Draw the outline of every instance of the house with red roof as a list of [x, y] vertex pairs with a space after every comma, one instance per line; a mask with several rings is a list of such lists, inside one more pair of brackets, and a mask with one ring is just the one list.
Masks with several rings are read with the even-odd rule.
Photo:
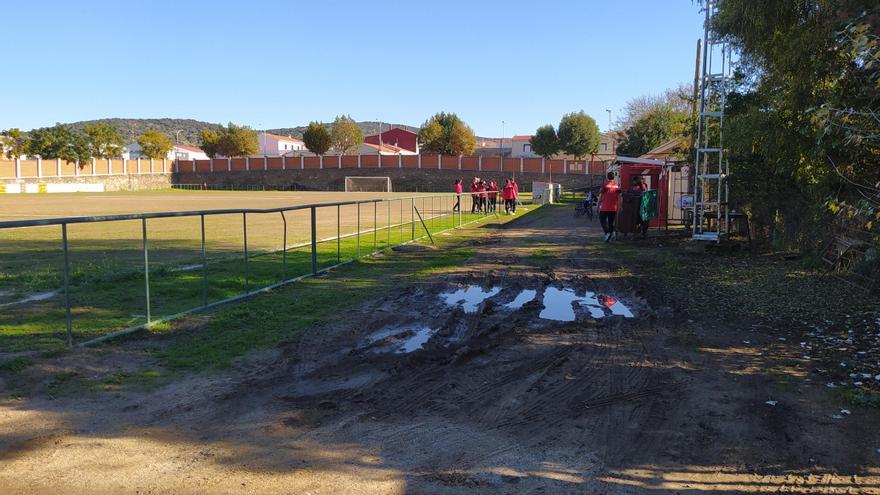
[[418, 134], [409, 130], [397, 127], [393, 127], [390, 129], [375, 135], [365, 136], [364, 143], [375, 145], [388, 145], [409, 152], [400, 154], [419, 154], [418, 138]]

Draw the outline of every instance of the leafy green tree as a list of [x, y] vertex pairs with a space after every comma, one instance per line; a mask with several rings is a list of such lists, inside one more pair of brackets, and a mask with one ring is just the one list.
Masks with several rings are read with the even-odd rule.
[[168, 154], [173, 148], [173, 144], [170, 138], [165, 134], [157, 130], [148, 130], [143, 132], [138, 139], [138, 143], [141, 147], [141, 151], [147, 158], [158, 159], [166, 158]]
[[218, 131], [208, 128], [201, 129], [199, 134], [200, 140], [200, 148], [211, 158], [213, 158], [219, 154], [221, 135]]
[[538, 128], [535, 134], [530, 140], [531, 147], [533, 152], [546, 159], [550, 159], [560, 151], [560, 144], [556, 131], [552, 125], [548, 124]]
[[90, 145], [90, 150], [92, 157], [106, 159], [121, 157], [123, 151], [124, 139], [121, 133], [106, 123], [97, 123], [84, 126], [83, 130], [88, 137]]
[[216, 151], [220, 154], [230, 157], [236, 157], [254, 155], [259, 152], [259, 145], [256, 131], [247, 126], [238, 126], [230, 122], [227, 127], [221, 127], [219, 131], [220, 136], [218, 149]]
[[0, 150], [5, 152], [5, 156], [10, 159], [17, 159], [28, 153], [30, 141], [19, 128], [11, 128], [0, 134], [0, 143], [2, 143]]
[[420, 148], [427, 153], [435, 153], [454, 156], [472, 154], [476, 146], [476, 138], [471, 128], [454, 113], [440, 112], [431, 117], [422, 125], [418, 136]]
[[685, 136], [690, 133], [689, 117], [687, 113], [674, 110], [671, 105], [662, 105], [649, 111], [633, 123], [625, 132], [622, 140], [618, 145], [616, 153], [627, 156], [639, 156], [664, 143], [676, 137]]
[[337, 116], [332, 125], [330, 133], [333, 148], [339, 153], [344, 155], [354, 153], [358, 148], [364, 139], [363, 133], [353, 119], [349, 116]]
[[311, 122], [303, 134], [303, 140], [305, 145], [308, 150], [317, 155], [324, 155], [330, 148], [332, 144], [332, 138], [330, 133], [324, 125], [318, 122]]
[[597, 152], [601, 138], [598, 127], [594, 119], [582, 111], [568, 114], [563, 116], [558, 127], [558, 136], [561, 150], [580, 159], [592, 153]]
[[31, 137], [29, 153], [39, 156], [44, 159], [61, 159], [68, 163], [78, 163], [83, 164], [91, 159], [90, 143], [87, 137], [74, 131], [70, 126], [58, 124], [53, 127], [38, 129], [31, 132]]
[[[775, 1], [726, 0], [720, 3], [716, 26], [719, 36], [731, 41], [741, 55], [734, 86], [728, 97], [724, 126], [724, 145], [729, 150], [731, 202], [750, 214], [756, 235], [781, 247], [792, 246], [815, 254], [826, 245], [834, 212], [846, 203], [874, 216], [880, 214], [880, 121], [877, 112], [880, 90], [880, 4], [870, 0], [804, 0], [795, 2]], [[880, 250], [875, 238], [874, 252]]]

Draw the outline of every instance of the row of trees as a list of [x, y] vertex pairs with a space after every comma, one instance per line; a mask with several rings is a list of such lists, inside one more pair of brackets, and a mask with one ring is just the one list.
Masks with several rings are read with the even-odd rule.
[[[453, 113], [440, 112], [425, 121], [418, 134], [418, 139], [421, 150], [427, 153], [434, 153], [448, 155], [464, 155], [473, 153], [476, 145], [476, 137], [472, 129]], [[331, 149], [340, 154], [350, 154], [355, 152], [364, 140], [362, 132], [353, 119], [349, 116], [338, 116], [329, 127], [319, 122], [311, 122], [303, 134], [303, 141], [308, 150], [318, 155], [323, 155]]]
[[340, 154], [351, 154], [355, 152], [364, 140], [363, 133], [351, 116], [342, 115], [336, 117], [329, 129], [323, 124], [318, 122], [311, 122], [303, 134], [303, 141], [308, 150], [318, 155], [325, 155], [331, 148]]
[[[27, 135], [16, 127], [0, 133], [0, 143], [7, 159], [16, 159], [27, 155], [40, 157], [44, 159], [60, 159], [70, 163], [85, 163], [93, 158], [106, 159], [118, 158], [123, 155], [124, 139], [122, 134], [108, 124], [98, 123], [85, 126], [81, 134], [68, 125], [56, 124], [55, 126], [33, 130]], [[153, 130], [147, 130], [139, 137], [138, 141], [144, 155], [150, 158], [164, 158], [173, 146], [171, 140], [163, 133]]]
[[539, 127], [530, 141], [533, 152], [548, 159], [560, 152], [575, 156], [578, 160], [591, 154], [597, 152], [601, 137], [598, 127], [594, 119], [582, 111], [565, 114], [560, 121], [558, 129], [549, 124]]

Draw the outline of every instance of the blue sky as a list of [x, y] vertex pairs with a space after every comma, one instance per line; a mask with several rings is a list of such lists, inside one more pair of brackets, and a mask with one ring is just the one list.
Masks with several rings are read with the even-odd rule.
[[630, 97], [657, 92], [692, 79], [695, 43], [701, 35], [702, 16], [693, 0], [446, 1], [185, 1], [46, 1], [10, 2], [4, 6], [4, 74], [0, 81], [0, 129], [12, 127], [27, 129], [63, 122], [109, 117], [144, 118], [172, 117], [245, 124], [261, 129], [299, 125], [315, 120], [329, 121], [342, 112], [358, 120], [377, 120], [418, 125], [438, 110], [457, 112], [479, 135], [494, 136], [511, 134], [529, 134], [545, 123], [557, 124], [562, 114], [582, 109], [595, 118], [603, 130], [608, 126], [607, 108], [616, 114]]

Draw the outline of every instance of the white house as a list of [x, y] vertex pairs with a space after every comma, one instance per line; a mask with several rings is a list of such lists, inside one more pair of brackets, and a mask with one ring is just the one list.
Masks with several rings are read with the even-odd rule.
[[259, 154], [265, 156], [280, 156], [285, 155], [292, 156], [307, 150], [303, 141], [289, 136], [281, 136], [263, 132], [258, 135], [259, 148], [260, 148]]
[[[167, 159], [172, 160], [178, 159], [181, 160], [205, 160], [209, 158], [203, 150], [195, 146], [181, 145], [176, 145], [167, 153]], [[142, 152], [141, 146], [137, 144], [133, 144], [124, 147], [122, 157], [128, 159], [147, 158]]]
[[[530, 141], [533, 136], [529, 135], [521, 135], [517, 136], [513, 136], [511, 140], [511, 152], [510, 156], [516, 158], [536, 158], [541, 157], [532, 150]], [[601, 135], [598, 149], [596, 153], [592, 155], [594, 160], [602, 161], [614, 158], [616, 149], [616, 142], [611, 134], [607, 133]], [[562, 159], [571, 159], [575, 157], [563, 153], [559, 153], [553, 158]]]

